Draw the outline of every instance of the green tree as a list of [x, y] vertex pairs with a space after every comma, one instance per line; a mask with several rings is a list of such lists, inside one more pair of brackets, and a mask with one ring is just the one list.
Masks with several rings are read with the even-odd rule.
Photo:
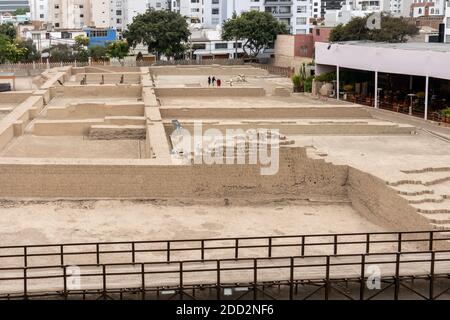
[[244, 41], [243, 48], [245, 52], [248, 56], [255, 57], [265, 48], [274, 42], [278, 34], [285, 34], [289, 32], [287, 25], [278, 21], [270, 12], [262, 12], [254, 10], [247, 11], [249, 12], [244, 12], [239, 16], [235, 15], [230, 19], [224, 22], [222, 26], [222, 39], [228, 41], [239, 39]]
[[73, 46], [73, 59], [82, 62], [88, 61], [89, 57], [89, 51], [87, 50], [87, 46], [88, 46], [90, 42], [89, 38], [83, 35], [79, 35], [74, 38], [75, 42]]
[[75, 42], [75, 46], [78, 47], [85, 47], [89, 46], [90, 42], [90, 39], [87, 37], [83, 35], [79, 35], [74, 38]]
[[117, 59], [122, 60], [128, 55], [129, 51], [129, 46], [126, 40], [118, 40], [108, 44], [106, 51], [107, 55], [110, 57], [115, 58], [119, 58]]
[[27, 50], [26, 55], [22, 58], [21, 62], [30, 62], [38, 60], [41, 56], [34, 43], [32, 39], [27, 39], [25, 40], [17, 40], [16, 43], [18, 48], [23, 48]]
[[48, 49], [45, 49], [44, 52], [46, 52], [50, 53], [50, 57], [51, 61], [56, 62], [62, 62], [73, 61], [74, 59], [73, 48], [67, 44], [57, 44]]
[[142, 43], [148, 47], [148, 51], [156, 55], [158, 59], [163, 55], [170, 57], [180, 57], [186, 52], [189, 39], [190, 33], [186, 19], [178, 13], [166, 10], [160, 10], [149, 9], [145, 13], [137, 15], [133, 20], [124, 36], [132, 47]]
[[16, 29], [12, 23], [8, 23], [4, 24], [0, 24], [0, 34], [2, 34], [9, 38], [10, 41], [14, 41], [15, 40], [17, 35], [16, 30]]
[[20, 15], [24, 15], [29, 12], [29, 9], [21, 8], [17, 8], [19, 9], [16, 9], [13, 15], [15, 16]]
[[25, 48], [20, 48], [15, 42], [11, 41], [8, 37], [3, 34], [0, 34], [0, 63], [10, 62], [11, 63], [15, 63], [19, 62], [24, 58], [27, 53], [27, 49]]
[[340, 24], [333, 29], [329, 39], [331, 42], [365, 40], [380, 42], [389, 42], [394, 43], [407, 41], [408, 37], [418, 34], [418, 28], [413, 24], [409, 23], [406, 19], [398, 17], [393, 17], [386, 14], [381, 14], [381, 28], [377, 29], [368, 29], [367, 26], [368, 15], [364, 17], [355, 17], [350, 22], [345, 25]]
[[96, 45], [89, 48], [89, 55], [92, 59], [97, 60], [101, 60], [107, 57], [107, 49], [105, 46], [97, 45]]

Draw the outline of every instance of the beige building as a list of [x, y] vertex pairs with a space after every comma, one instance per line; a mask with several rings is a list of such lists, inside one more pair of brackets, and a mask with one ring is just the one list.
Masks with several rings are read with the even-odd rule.
[[[49, 0], [49, 21], [52, 21], [54, 28], [71, 29], [76, 29], [81, 28], [92, 25], [92, 14], [91, 16], [92, 9], [90, 0]], [[107, 3], [107, 1], [92, 1], [92, 3]]]

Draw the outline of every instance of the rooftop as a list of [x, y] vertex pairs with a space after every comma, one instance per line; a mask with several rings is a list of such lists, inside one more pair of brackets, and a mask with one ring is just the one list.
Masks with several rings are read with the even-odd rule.
[[365, 41], [347, 41], [345, 42], [338, 42], [338, 44], [345, 45], [351, 45], [371, 47], [375, 47], [393, 49], [409, 50], [424, 51], [449, 52], [450, 52], [450, 44], [446, 43], [426, 43], [418, 42], [396, 43], [375, 42]]

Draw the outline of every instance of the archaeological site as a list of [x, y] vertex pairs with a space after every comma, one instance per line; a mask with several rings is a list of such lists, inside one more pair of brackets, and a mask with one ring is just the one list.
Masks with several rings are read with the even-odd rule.
[[[380, 109], [304, 93], [293, 93], [291, 80], [250, 64], [227, 66], [211, 64], [138, 67], [102, 66], [69, 66], [50, 68], [33, 78], [33, 89], [0, 93], [0, 299], [186, 299], [294, 299], [450, 299], [450, 127]], [[367, 279], [375, 272], [379, 277], [378, 287], [368, 286]], [[77, 273], [79, 281], [69, 281]]]

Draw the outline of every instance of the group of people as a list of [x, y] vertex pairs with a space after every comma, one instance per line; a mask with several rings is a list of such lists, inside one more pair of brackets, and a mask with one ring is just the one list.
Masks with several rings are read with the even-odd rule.
[[216, 77], [214, 76], [209, 76], [208, 79], [208, 86], [215, 86], [217, 84], [218, 87], [221, 87], [222, 82], [221, 79], [216, 79]]

